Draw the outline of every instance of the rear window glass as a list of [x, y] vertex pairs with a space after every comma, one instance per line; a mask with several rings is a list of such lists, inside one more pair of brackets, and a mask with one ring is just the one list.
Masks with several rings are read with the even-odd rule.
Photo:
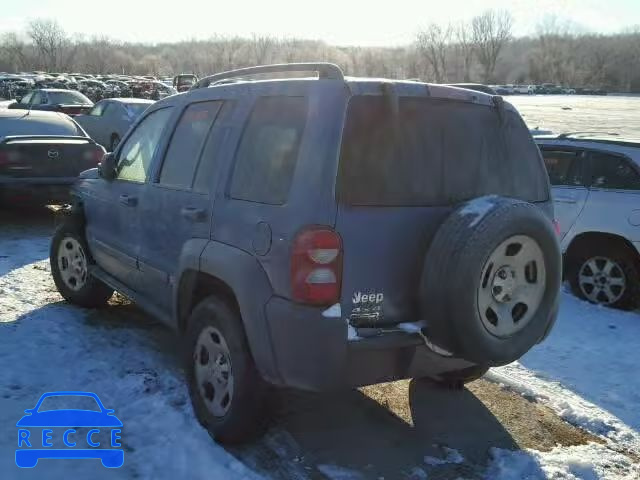
[[24, 117], [4, 118], [0, 118], [0, 137], [18, 135], [60, 135], [85, 136], [85, 134], [75, 122], [62, 116], [57, 116], [49, 121], [42, 120], [33, 114]]
[[67, 92], [47, 92], [50, 104], [73, 105], [85, 105], [93, 103], [87, 97], [82, 94], [78, 92], [72, 91]]
[[342, 202], [355, 205], [414, 206], [450, 204], [489, 194], [494, 194], [534, 201], [548, 200], [548, 181], [538, 150], [520, 116], [506, 110], [502, 123], [495, 109], [486, 106], [426, 98], [400, 97], [398, 121], [393, 123], [390, 99], [380, 96], [356, 96], [351, 99], [348, 109], [342, 144], [338, 185], [338, 194]]

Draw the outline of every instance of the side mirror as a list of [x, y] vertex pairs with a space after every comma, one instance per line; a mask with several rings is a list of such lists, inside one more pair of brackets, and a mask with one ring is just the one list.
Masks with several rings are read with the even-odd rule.
[[116, 172], [117, 161], [115, 155], [111, 152], [104, 155], [98, 167], [99, 174], [104, 180], [111, 181], [116, 178], [117, 170]]

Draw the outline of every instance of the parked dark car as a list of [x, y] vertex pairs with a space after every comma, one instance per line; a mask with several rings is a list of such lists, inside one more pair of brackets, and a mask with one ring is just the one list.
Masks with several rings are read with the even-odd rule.
[[[87, 307], [104, 306], [116, 289], [179, 332], [193, 407], [198, 419], [217, 441], [241, 441], [256, 431], [263, 418], [265, 383], [311, 390], [344, 388], [413, 377], [460, 383], [482, 376], [490, 366], [513, 362], [546, 336], [555, 320], [561, 279], [561, 264], [548, 179], [539, 151], [517, 111], [500, 97], [446, 86], [407, 81], [348, 78], [333, 64], [291, 64], [249, 68], [202, 78], [189, 92], [164, 99], [149, 107], [112, 154], [107, 154], [100, 167], [83, 173], [73, 189], [74, 204], [66, 213], [52, 240], [50, 259], [54, 283], [66, 300]], [[249, 76], [316, 71], [314, 79], [292, 78], [250, 82]]]
[[88, 112], [93, 106], [93, 102], [83, 94], [75, 90], [53, 89], [35, 89], [23, 96], [19, 102], [9, 104], [8, 109], [41, 110], [60, 112], [70, 115], [75, 115]]
[[142, 113], [154, 102], [151, 100], [132, 98], [113, 98], [99, 101], [94, 106], [88, 113], [76, 116], [75, 119], [94, 140], [109, 150], [107, 151], [113, 151], [123, 137], [126, 132]]
[[486, 85], [481, 84], [463, 83], [458, 83], [456, 84], [449, 84], [449, 86], [457, 87], [458, 88], [462, 88], [470, 90], [477, 91], [491, 95], [497, 95], [497, 92], [492, 88]]
[[83, 170], [95, 167], [100, 162], [105, 150], [86, 135], [82, 128], [67, 115], [53, 112], [0, 109], [0, 203], [15, 205], [66, 203], [69, 199], [69, 187]]

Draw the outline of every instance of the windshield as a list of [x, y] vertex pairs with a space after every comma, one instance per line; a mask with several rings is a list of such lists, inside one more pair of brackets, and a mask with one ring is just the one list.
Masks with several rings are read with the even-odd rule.
[[397, 126], [393, 124], [389, 98], [357, 95], [350, 100], [341, 151], [338, 192], [342, 202], [358, 205], [412, 206], [446, 205], [489, 194], [493, 194], [533, 201], [548, 200], [548, 183], [539, 152], [519, 114], [505, 110], [502, 123], [496, 110], [487, 106], [418, 97], [400, 97]]
[[51, 104], [74, 105], [90, 105], [93, 103], [87, 97], [80, 93], [75, 91], [70, 91], [66, 92], [48, 92], [49, 100]]
[[180, 86], [188, 85], [189, 86], [193, 85], [195, 82], [195, 78], [190, 76], [186, 77], [179, 77], [177, 84]]

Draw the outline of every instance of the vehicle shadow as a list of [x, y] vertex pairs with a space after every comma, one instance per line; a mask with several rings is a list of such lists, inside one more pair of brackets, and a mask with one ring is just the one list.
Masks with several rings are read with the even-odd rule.
[[52, 211], [46, 208], [8, 207], [0, 205], [0, 277], [12, 271], [37, 261], [43, 260], [49, 256], [49, 240], [54, 228], [54, 215]]
[[[238, 459], [260, 473], [281, 479], [298, 478], [410, 478], [482, 478], [486, 468], [490, 449], [494, 447], [516, 451], [520, 448], [510, 434], [480, 400], [469, 389], [449, 390], [425, 380], [411, 380], [408, 389], [408, 400], [388, 397], [382, 402], [405, 403], [408, 409], [402, 416], [394, 414], [389, 408], [358, 390], [353, 390], [328, 394], [312, 394], [283, 390], [278, 392], [272, 406], [275, 416], [272, 426], [264, 438], [248, 446], [227, 448]], [[456, 454], [447, 448], [455, 449], [464, 458], [456, 458]]]

